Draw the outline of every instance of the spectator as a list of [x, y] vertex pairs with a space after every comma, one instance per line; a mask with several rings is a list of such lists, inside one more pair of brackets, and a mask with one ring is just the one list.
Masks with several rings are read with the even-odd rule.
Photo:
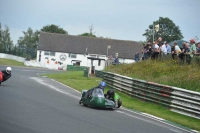
[[175, 55], [177, 55], [178, 57], [178, 55], [181, 51], [181, 50], [175, 41], [174, 46], [174, 50], [172, 52], [172, 59], [174, 60], [175, 59]]
[[147, 56], [147, 52], [148, 48], [146, 44], [144, 47], [143, 54], [143, 58], [144, 56], [143, 60], [147, 59], [148, 57]]
[[135, 57], [135, 61], [138, 62], [139, 60], [139, 52], [136, 52]]
[[152, 55], [153, 51], [153, 50], [151, 45], [148, 46], [147, 55], [149, 59]]
[[185, 51], [184, 52], [186, 57], [186, 61], [189, 65], [191, 63], [190, 50], [190, 49], [189, 45], [190, 47], [189, 43], [186, 43], [185, 46]]
[[178, 55], [181, 51], [180, 47], [176, 44], [178, 43], [174, 43], [175, 49], [175, 53]]
[[162, 46], [163, 42], [162, 43], [162, 38], [160, 37], [159, 36], [157, 44], [160, 48]]
[[193, 54], [196, 54], [196, 50], [197, 50], [194, 39], [191, 39], [190, 42], [191, 45], [190, 50], [190, 56], [193, 57]]
[[162, 43], [162, 47], [161, 45], [160, 49], [161, 53], [160, 51], [161, 54], [161, 59], [165, 58], [165, 57], [167, 53], [167, 51], [165, 43]]
[[153, 42], [154, 47], [154, 51], [152, 55], [152, 59], [157, 59], [158, 58], [159, 50], [159, 45], [158, 47], [157, 42]]
[[114, 62], [115, 64], [119, 64], [119, 60], [117, 56], [115, 59], [114, 57]]
[[[189, 50], [189, 44], [187, 44], [183, 43], [182, 46], [182, 50], [179, 55], [179, 59], [180, 58], [182, 63], [184, 63], [184, 58], [187, 51], [188, 54]], [[186, 47], [186, 45], [187, 45], [187, 46]]]
[[198, 42], [197, 45], [197, 51], [196, 51], [199, 55], [200, 53], [200, 42]]
[[171, 47], [166, 41], [165, 43], [167, 51], [167, 54], [171, 53]]
[[167, 54], [167, 49], [165, 43], [163, 43], [161, 47], [161, 49], [162, 53]]

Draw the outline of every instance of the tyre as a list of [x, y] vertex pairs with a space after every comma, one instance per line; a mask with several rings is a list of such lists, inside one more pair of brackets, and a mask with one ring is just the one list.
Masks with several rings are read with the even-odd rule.
[[120, 108], [122, 104], [121, 98], [118, 102], [118, 107], [116, 108]]
[[86, 106], [88, 105], [83, 103], [84, 106]]

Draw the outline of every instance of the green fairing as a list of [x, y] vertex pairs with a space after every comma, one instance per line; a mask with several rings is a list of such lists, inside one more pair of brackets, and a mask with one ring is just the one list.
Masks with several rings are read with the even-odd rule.
[[[83, 90], [82, 93], [82, 99], [81, 97], [83, 105], [88, 106], [99, 108], [111, 108], [111, 109], [115, 107], [115, 103], [113, 101], [106, 99], [105, 98], [103, 92], [99, 93], [100, 94], [92, 92], [92, 95], [88, 96], [86, 96], [87, 90]], [[94, 91], [102, 91], [101, 89], [97, 89]]]
[[120, 96], [116, 93], [115, 92], [114, 99], [115, 100], [121, 99], [120, 98]]

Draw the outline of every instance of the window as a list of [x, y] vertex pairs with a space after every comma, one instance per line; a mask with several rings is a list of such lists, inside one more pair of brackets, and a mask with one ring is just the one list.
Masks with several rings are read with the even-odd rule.
[[50, 52], [50, 56], [55, 56], [55, 52]]
[[49, 52], [45, 51], [44, 54], [44, 55], [48, 55], [49, 57]]
[[53, 56], [55, 56], [55, 52], [44, 51], [44, 55]]
[[76, 58], [76, 54], [71, 54], [71, 58]]
[[72, 58], [76, 58], [76, 54], [69, 54], [68, 57]]
[[95, 54], [90, 54], [91, 57], [95, 57], [95, 59], [97, 55]]

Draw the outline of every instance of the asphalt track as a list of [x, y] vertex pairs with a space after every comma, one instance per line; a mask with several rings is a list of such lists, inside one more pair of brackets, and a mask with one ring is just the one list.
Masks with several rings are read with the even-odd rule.
[[[155, 119], [149, 118], [145, 116], [126, 110], [122, 109], [114, 110], [103, 110], [95, 109], [83, 106], [78, 104], [80, 97], [80, 93], [55, 81], [54, 80], [38, 76], [37, 73], [56, 73], [62, 71], [57, 71], [44, 69], [34, 68], [29, 68], [13, 67], [12, 76], [8, 81], [2, 83], [0, 87], [0, 133], [188, 133], [192, 131], [171, 125]], [[0, 66], [0, 70], [5, 69], [5, 66]]]

